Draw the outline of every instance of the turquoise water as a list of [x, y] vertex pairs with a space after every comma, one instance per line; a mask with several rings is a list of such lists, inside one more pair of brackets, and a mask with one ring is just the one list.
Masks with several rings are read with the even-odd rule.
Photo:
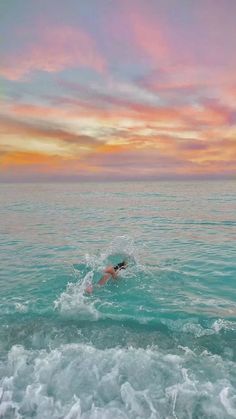
[[[1, 255], [0, 278], [0, 418], [53, 418], [82, 419], [97, 418], [151, 418], [236, 418], [236, 291], [235, 286], [236, 192], [234, 182], [148, 182], [90, 184], [22, 184], [0, 185], [0, 243]], [[118, 281], [112, 281], [89, 296], [84, 293], [85, 286], [98, 281], [106, 265], [118, 263], [125, 257], [129, 262], [129, 268], [120, 274]]]

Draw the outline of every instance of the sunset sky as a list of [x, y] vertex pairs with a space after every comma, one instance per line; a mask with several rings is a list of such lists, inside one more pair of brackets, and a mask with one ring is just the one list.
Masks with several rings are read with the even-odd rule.
[[0, 1], [0, 181], [82, 180], [232, 178], [236, 172], [236, 0], [18, 0]]

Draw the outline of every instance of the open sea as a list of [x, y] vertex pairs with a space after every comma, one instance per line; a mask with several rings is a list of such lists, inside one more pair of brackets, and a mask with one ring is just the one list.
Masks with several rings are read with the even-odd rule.
[[[69, 419], [209, 419], [236, 418], [236, 187], [233, 181], [189, 182], [60, 183], [42, 184], [0, 184], [0, 418]], [[99, 280], [106, 266], [120, 262], [125, 258], [129, 263], [128, 269], [120, 273], [118, 280], [111, 280], [104, 287], [96, 288], [91, 295], [85, 293], [86, 286]]]

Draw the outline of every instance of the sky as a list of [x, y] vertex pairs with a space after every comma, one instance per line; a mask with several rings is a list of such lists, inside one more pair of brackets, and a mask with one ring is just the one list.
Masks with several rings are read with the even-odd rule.
[[25, 181], [121, 180], [196, 179], [236, 178], [236, 22], [236, 0], [7, 0], [0, 0], [0, 182]]

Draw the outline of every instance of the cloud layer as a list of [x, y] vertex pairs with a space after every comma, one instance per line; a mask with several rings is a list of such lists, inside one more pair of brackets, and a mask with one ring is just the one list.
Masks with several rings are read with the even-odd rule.
[[0, 75], [3, 94], [0, 98], [0, 176], [2, 180], [59, 179], [139, 179], [231, 177], [236, 174], [236, 60], [231, 48], [236, 43], [236, 31], [233, 17], [236, 10], [234, 2], [226, 2], [223, 7], [210, 0], [180, 4], [177, 0], [172, 2], [172, 8], [167, 1], [153, 2], [138, 1], [102, 2], [95, 0], [96, 18], [89, 2], [81, 4], [74, 0], [70, 0], [64, 5], [53, 0], [41, 8], [24, 0], [17, 16], [11, 4], [0, 33], [5, 42], [0, 54]]

